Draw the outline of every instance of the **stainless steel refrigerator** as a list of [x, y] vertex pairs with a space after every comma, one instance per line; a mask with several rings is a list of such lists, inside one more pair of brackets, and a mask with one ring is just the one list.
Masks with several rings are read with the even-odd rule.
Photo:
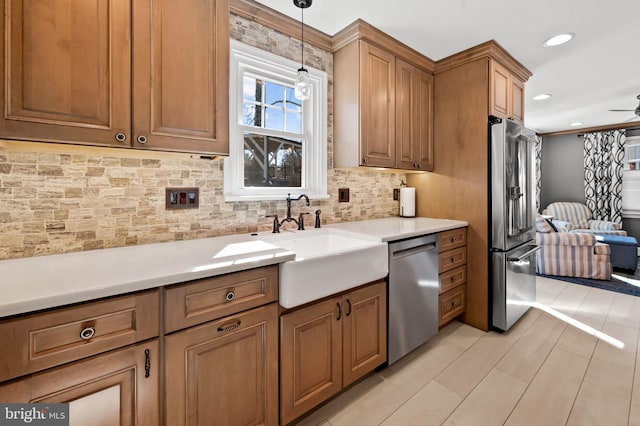
[[494, 328], [506, 331], [527, 311], [536, 298], [535, 253], [539, 249], [535, 243], [535, 146], [535, 134], [530, 130], [511, 120], [491, 118], [489, 124], [490, 150], [490, 201], [491, 269], [492, 324]]

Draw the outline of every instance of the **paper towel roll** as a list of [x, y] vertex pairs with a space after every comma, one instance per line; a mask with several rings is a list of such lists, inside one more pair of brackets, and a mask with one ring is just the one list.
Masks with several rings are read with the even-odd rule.
[[415, 188], [411, 187], [400, 187], [400, 217], [415, 217]]

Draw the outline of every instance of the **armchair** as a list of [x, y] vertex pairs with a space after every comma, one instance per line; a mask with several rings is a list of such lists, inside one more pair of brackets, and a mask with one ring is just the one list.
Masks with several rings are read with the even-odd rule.
[[610, 260], [610, 249], [609, 245], [597, 242], [595, 235], [586, 233], [555, 232], [551, 226], [539, 215], [536, 218], [536, 244], [542, 248], [536, 254], [536, 270], [538, 274], [607, 280], [611, 279], [612, 266]]
[[573, 233], [585, 233], [603, 235], [612, 235], [627, 236], [626, 231], [622, 230], [620, 224], [610, 221], [594, 220], [591, 210], [585, 204], [574, 202], [555, 202], [548, 205], [543, 214], [553, 216], [552, 223], [557, 227], [558, 231], [567, 231]]

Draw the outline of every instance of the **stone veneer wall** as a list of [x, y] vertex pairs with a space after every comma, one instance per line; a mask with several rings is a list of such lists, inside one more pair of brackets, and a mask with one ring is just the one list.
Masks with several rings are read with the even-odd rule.
[[[150, 153], [124, 149], [96, 148], [0, 141], [0, 259], [16, 258], [94, 249], [270, 230], [272, 221], [265, 215], [276, 213], [284, 217], [286, 206], [285, 201], [245, 202], [225, 202], [223, 194], [223, 160], [196, 160], [185, 154]], [[331, 53], [305, 45], [305, 64], [324, 70], [329, 74], [328, 185], [330, 200], [313, 200], [309, 208], [296, 201], [293, 212], [322, 210], [322, 222], [328, 223], [386, 217], [398, 215], [399, 203], [392, 200], [392, 188], [399, 186], [405, 174], [370, 170], [332, 168], [333, 137], [332, 126], [333, 61]], [[231, 37], [246, 43], [295, 60], [299, 58], [299, 42], [258, 24], [231, 15]], [[165, 209], [164, 188], [168, 186], [177, 187], [200, 186], [200, 209], [171, 211]], [[337, 194], [340, 187], [350, 187], [351, 199], [349, 203], [337, 203]], [[313, 215], [309, 215], [307, 223], [313, 226]]]

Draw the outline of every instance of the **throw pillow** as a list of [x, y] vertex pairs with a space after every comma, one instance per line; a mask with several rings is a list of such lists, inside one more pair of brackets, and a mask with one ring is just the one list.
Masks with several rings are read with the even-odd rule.
[[556, 232], [549, 222], [543, 217], [537, 213], [535, 221], [535, 226], [536, 232], [538, 232], [545, 233]]
[[563, 221], [557, 220], [552, 220], [552, 222], [555, 226], [558, 232], [568, 232], [574, 229], [574, 228], [570, 222]]

